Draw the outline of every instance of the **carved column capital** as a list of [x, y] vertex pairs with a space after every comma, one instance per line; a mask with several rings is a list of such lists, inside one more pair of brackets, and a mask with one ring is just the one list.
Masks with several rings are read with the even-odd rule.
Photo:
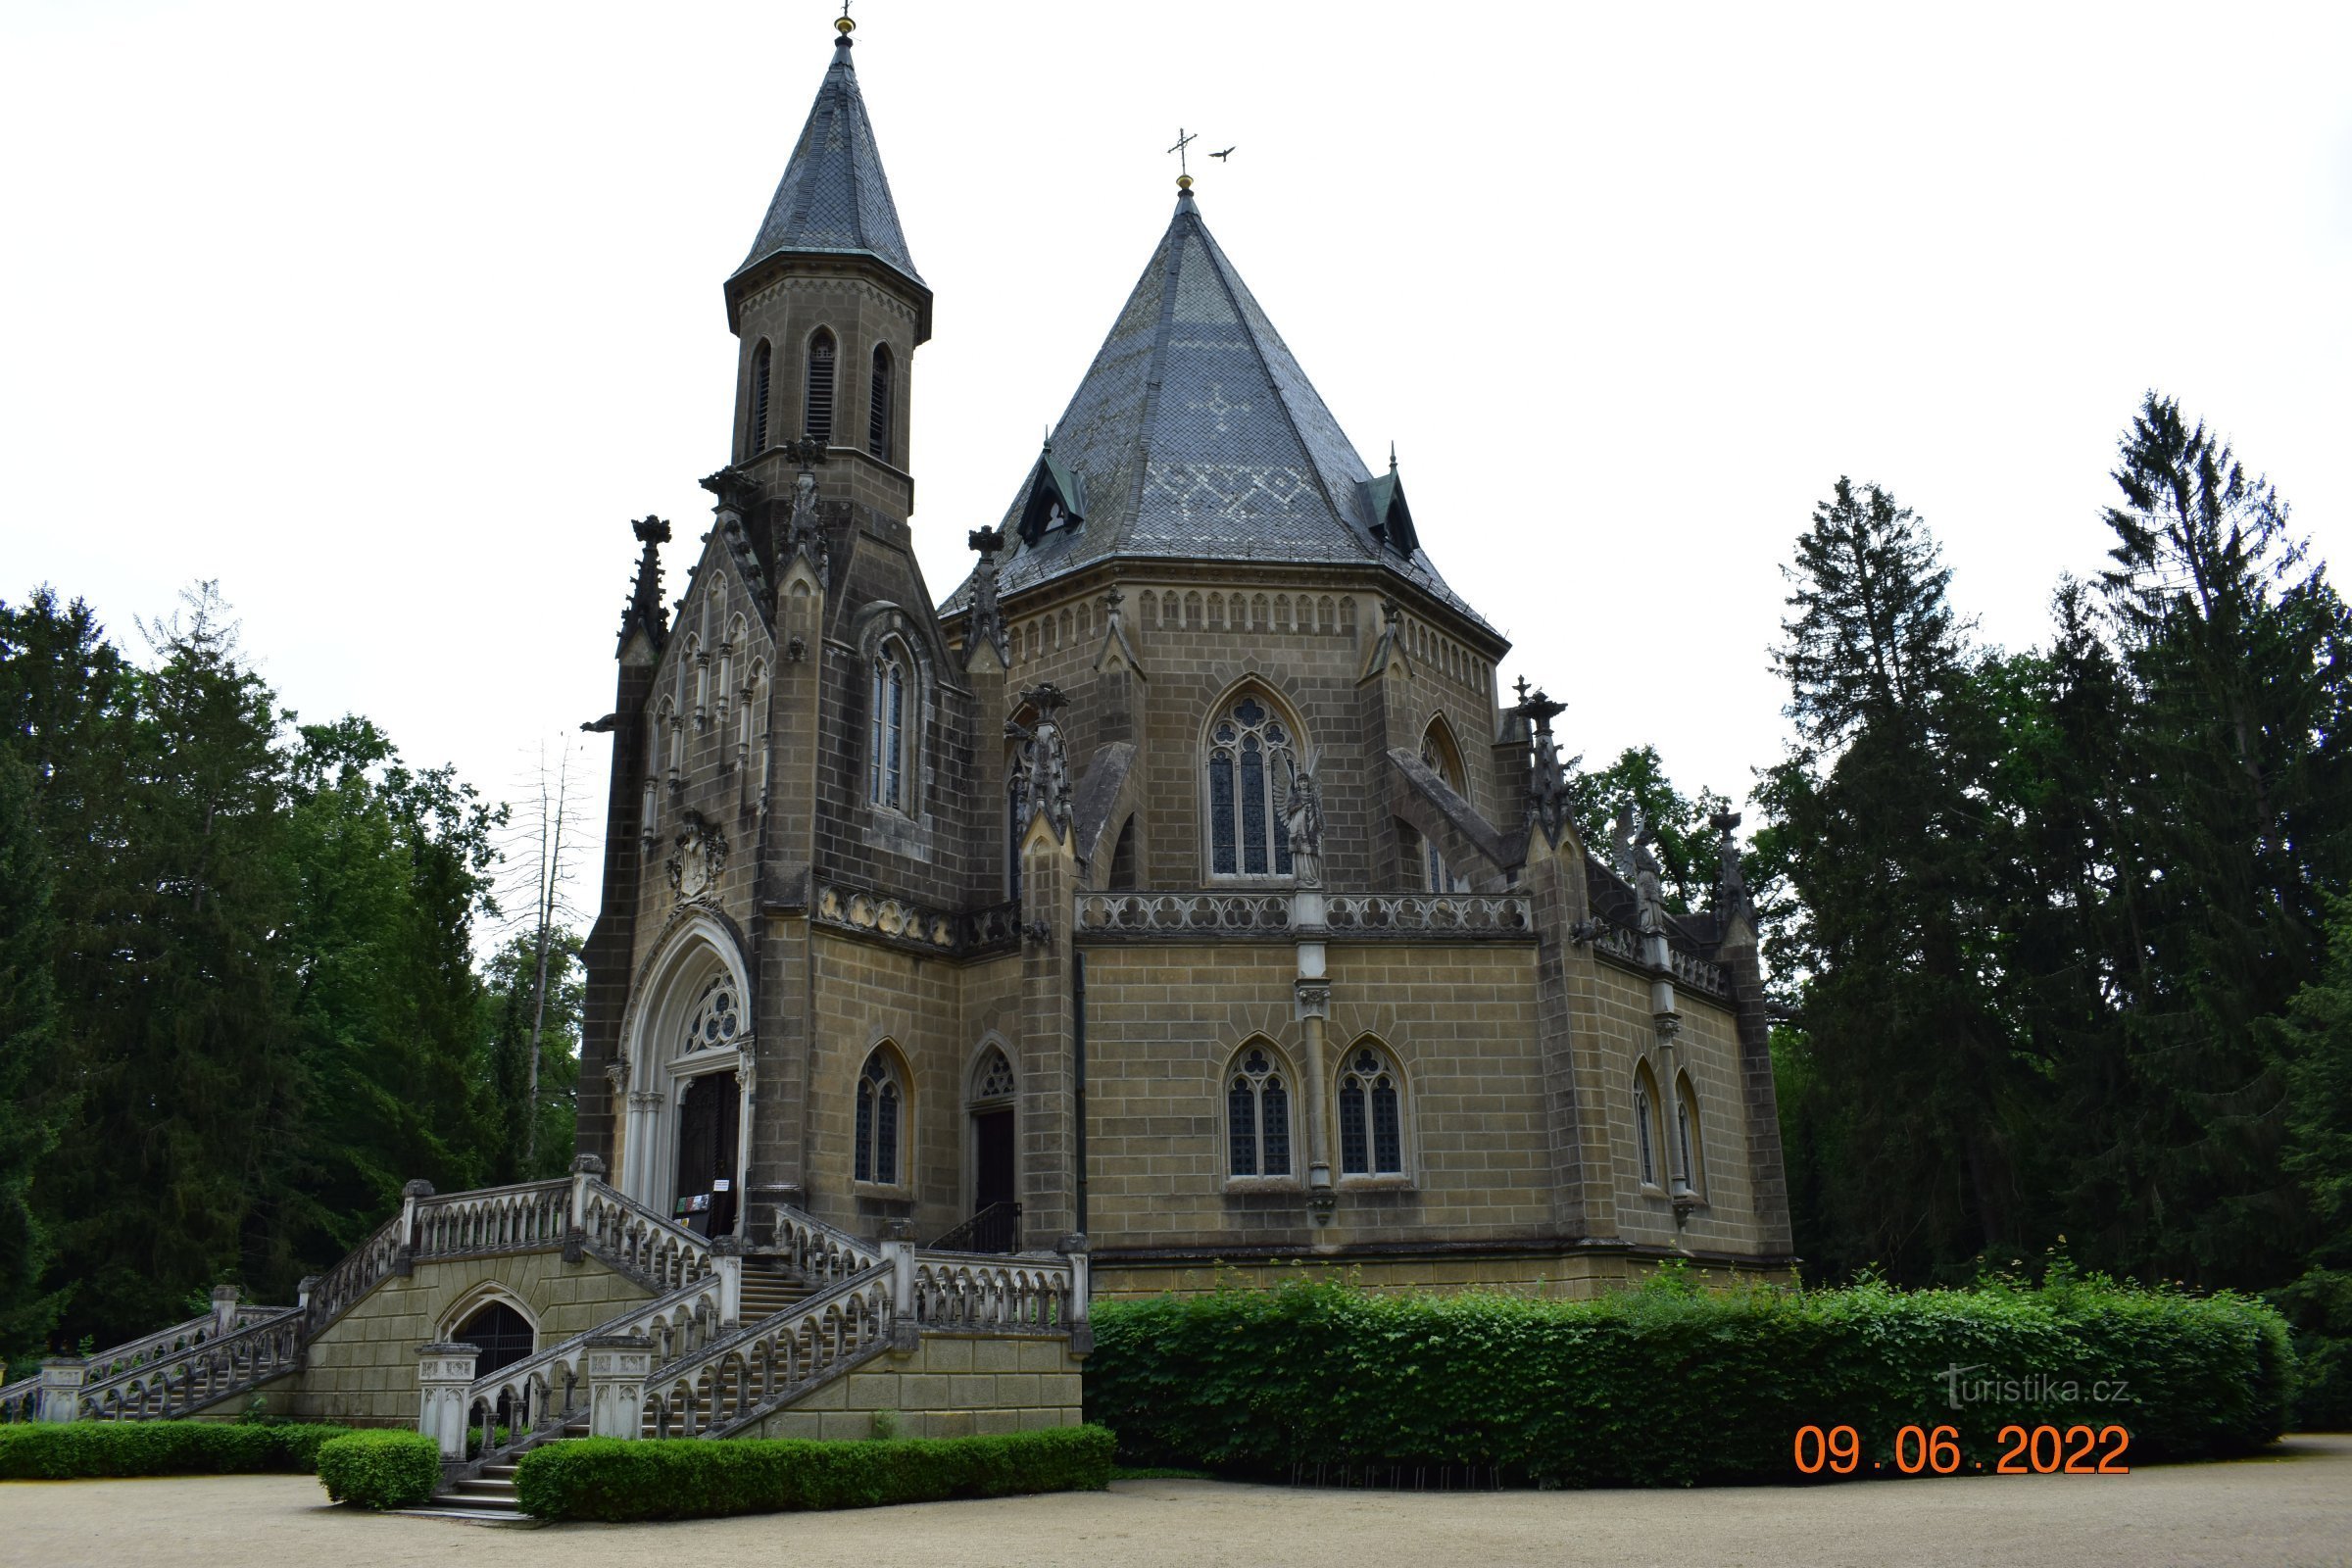
[[1308, 1018], [1329, 1019], [1332, 988], [1328, 980], [1302, 980], [1295, 982], [1297, 1016], [1300, 1021]]

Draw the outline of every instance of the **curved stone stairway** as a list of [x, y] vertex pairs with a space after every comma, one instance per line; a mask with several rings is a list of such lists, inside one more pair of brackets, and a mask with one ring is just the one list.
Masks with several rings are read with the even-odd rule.
[[[478, 1523], [518, 1523], [528, 1519], [515, 1504], [514, 1477], [523, 1454], [542, 1445], [589, 1436], [589, 1421], [584, 1413], [525, 1446], [480, 1467], [478, 1471], [447, 1483], [425, 1505], [399, 1511], [416, 1515], [461, 1519]], [[745, 1256], [741, 1288], [742, 1322], [751, 1325], [791, 1310], [809, 1295], [813, 1288], [778, 1258], [757, 1254]], [[656, 1437], [656, 1414], [649, 1406], [641, 1429], [646, 1438]]]

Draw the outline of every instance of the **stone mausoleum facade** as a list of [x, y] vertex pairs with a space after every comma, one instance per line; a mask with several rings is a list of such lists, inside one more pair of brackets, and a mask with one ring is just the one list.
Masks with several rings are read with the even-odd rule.
[[251, 1305], [225, 1286], [199, 1317], [0, 1388], [0, 1420], [281, 1414], [426, 1431], [446, 1457], [442, 1509], [511, 1517], [518, 1454], [572, 1436], [956, 1436], [1075, 1423], [1094, 1298], [1270, 1279], [1302, 1262], [1344, 1263], [1369, 1285], [1592, 1293], [1670, 1260], [1770, 1275], [1788, 1265], [1788, 1228], [1753, 918], [1726, 817], [1712, 907], [1670, 912], [1638, 818], [1589, 846], [1573, 826], [1548, 697], [1495, 689], [1505, 642], [1440, 574], [1396, 469], [1369, 471], [1205, 224], [1188, 178], [1126, 304], [999, 521], [966, 530], [975, 566], [936, 602], [914, 556], [909, 386], [933, 303], [901, 228], [853, 67], [847, 19], [813, 109], [725, 306], [740, 346], [730, 461], [708, 478], [715, 517], [664, 602], [665, 521], [648, 516], [617, 653], [603, 906], [592, 934], [577, 1149], [568, 1177], [460, 1195], [410, 1182], [399, 1211], [288, 1306]]
[[668, 523], [649, 517], [619, 644], [602, 914], [593, 932], [578, 1143], [633, 1200], [758, 1244], [782, 1213], [805, 1212], [849, 1232], [1012, 1252], [1087, 1238], [1097, 1294], [1185, 1289], [1304, 1258], [1350, 1263], [1372, 1284], [1490, 1284], [1578, 1295], [1674, 1257], [1769, 1274], [1788, 1263], [1788, 1230], [1753, 924], [1729, 829], [1715, 906], [1694, 916], [1667, 912], [1639, 822], [1589, 846], [1570, 824], [1549, 699], [1496, 690], [1506, 641], [1442, 577], [1396, 467], [1368, 469], [1210, 231], [1187, 180], [1131, 294], [1002, 517], [967, 530], [976, 564], [943, 602], [916, 564], [909, 390], [933, 310], [892, 199], [844, 31], [783, 179], [724, 300], [740, 352], [728, 464], [708, 478], [715, 518], [662, 588]]

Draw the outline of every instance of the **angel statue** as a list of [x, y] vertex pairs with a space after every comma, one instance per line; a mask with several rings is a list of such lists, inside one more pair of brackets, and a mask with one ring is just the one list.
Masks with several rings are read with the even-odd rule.
[[1292, 766], [1283, 806], [1283, 815], [1292, 857], [1294, 875], [1301, 886], [1320, 886], [1322, 879], [1320, 844], [1324, 823], [1319, 789], [1311, 770]]

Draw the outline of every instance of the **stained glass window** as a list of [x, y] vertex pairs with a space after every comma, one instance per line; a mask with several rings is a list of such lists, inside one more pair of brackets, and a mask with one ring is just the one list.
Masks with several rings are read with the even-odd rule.
[[1014, 1093], [1015, 1082], [1009, 1062], [1002, 1051], [992, 1048], [982, 1062], [973, 1098], [981, 1101], [1007, 1097]]
[[1254, 697], [1245, 697], [1211, 726], [1207, 761], [1207, 803], [1211, 875], [1287, 876], [1294, 874], [1288, 833], [1282, 812], [1283, 800], [1296, 769], [1292, 738], [1283, 722]]
[[1379, 1052], [1365, 1046], [1357, 1050], [1342, 1077], [1339, 1100], [1343, 1175], [1402, 1175], [1401, 1107], [1396, 1076]]
[[899, 1153], [903, 1093], [896, 1074], [883, 1050], [878, 1049], [869, 1055], [858, 1082], [855, 1126], [854, 1175], [857, 1180], [895, 1185], [900, 1181]]
[[1635, 1108], [1637, 1127], [1637, 1140], [1641, 1181], [1646, 1185], [1655, 1185], [1655, 1169], [1651, 1139], [1651, 1119], [1650, 1101], [1646, 1088], [1638, 1085], [1635, 1092]]
[[1679, 1181], [1687, 1189], [1695, 1187], [1692, 1149], [1693, 1140], [1689, 1105], [1683, 1102], [1677, 1107]]
[[885, 652], [873, 665], [870, 729], [869, 798], [872, 804], [896, 809], [905, 809], [906, 724], [905, 717], [906, 679], [905, 665], [895, 652]]
[[1229, 1153], [1232, 1176], [1288, 1176], [1292, 1172], [1288, 1095], [1278, 1062], [1262, 1048], [1250, 1047], [1236, 1065], [1227, 1087]]

